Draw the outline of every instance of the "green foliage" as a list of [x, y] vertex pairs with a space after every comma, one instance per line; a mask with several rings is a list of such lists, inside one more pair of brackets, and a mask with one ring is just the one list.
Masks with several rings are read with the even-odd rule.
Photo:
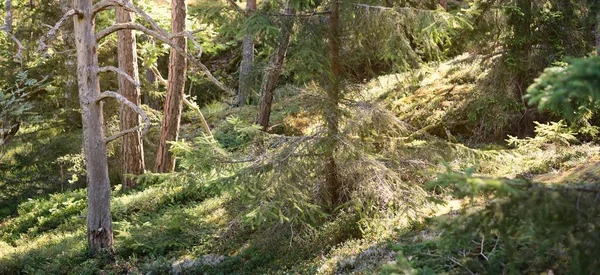
[[563, 121], [551, 122], [547, 124], [542, 124], [535, 121], [536, 126], [535, 130], [536, 136], [533, 138], [520, 139], [511, 135], [507, 141], [508, 145], [513, 145], [520, 148], [529, 149], [539, 149], [545, 144], [550, 144], [563, 145], [567, 146], [573, 143], [577, 143], [578, 139], [574, 136], [577, 135], [565, 125]]
[[600, 103], [600, 61], [600, 57], [590, 57], [583, 59], [572, 59], [567, 67], [555, 67], [547, 68], [544, 72], [528, 89], [528, 94], [529, 104], [537, 104], [540, 110], [550, 110], [561, 113], [566, 119], [574, 120], [595, 112]]

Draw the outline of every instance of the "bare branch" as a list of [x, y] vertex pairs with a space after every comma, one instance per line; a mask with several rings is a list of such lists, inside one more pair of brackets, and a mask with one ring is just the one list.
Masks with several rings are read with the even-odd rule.
[[124, 0], [104, 0], [94, 5], [93, 14], [95, 15], [96, 13], [109, 8], [117, 6], [122, 7], [141, 16], [147, 23], [151, 25], [152, 29], [159, 33], [165, 37], [169, 36], [167, 32], [162, 29], [149, 15], [142, 10], [128, 2]]
[[[235, 92], [226, 86], [214, 77], [210, 71], [201, 61], [182, 49], [176, 45], [171, 41], [172, 35], [164, 35], [154, 30], [149, 29], [142, 25], [137, 23], [129, 22], [131, 23], [123, 23], [115, 24], [97, 33], [96, 36], [97, 41], [98, 41], [111, 34], [117, 31], [122, 30], [131, 29], [140, 31], [159, 40], [160, 41], [168, 45], [175, 50], [180, 54], [188, 59], [195, 67], [199, 67], [201, 71], [205, 74], [207, 78], [217, 86], [223, 90], [231, 95], [235, 95]], [[186, 34], [174, 34], [177, 35], [182, 35], [191, 36], [190, 31]], [[200, 44], [194, 43], [198, 45]]]
[[162, 75], [155, 66], [150, 66], [150, 68], [155, 75], [159, 83], [165, 86], [168, 86], [168, 82]]
[[[183, 101], [186, 106], [193, 110], [199, 115], [202, 126], [210, 139], [213, 139], [213, 136], [209, 126], [206, 120], [199, 107], [194, 103], [190, 101], [185, 97], [184, 97]], [[150, 68], [155, 75], [157, 79], [158, 82], [163, 85], [168, 87], [168, 82], [161, 74], [155, 66], [150, 66]]]
[[21, 59], [22, 57], [22, 53], [25, 49], [25, 48], [19, 39], [16, 38], [6, 27], [7, 26], [2, 26], [4, 27], [0, 27], [0, 31], [4, 31], [10, 39], [14, 41], [17, 45], [18, 49], [17, 52], [15, 56], [16, 58]]
[[17, 53], [15, 57], [20, 60], [22, 57], [22, 53], [25, 49], [23, 45], [20, 40], [15, 37], [12, 32], [12, 0], [6, 0], [5, 5], [6, 14], [5, 23], [1, 28], [0, 26], [0, 31], [4, 31], [10, 39], [14, 41], [17, 45], [18, 48]]
[[227, 0], [228, 3], [238, 12], [246, 16], [247, 15], [245, 11], [236, 3], [235, 2], [234, 0]]
[[92, 8], [92, 17], [93, 17], [98, 13], [107, 9], [113, 8], [115, 5], [114, 1], [110, 0], [104, 0], [94, 4], [94, 6]]
[[124, 130], [110, 137], [104, 139], [104, 143], [108, 143], [127, 134], [132, 133], [137, 131], [143, 127], [142, 134], [143, 136], [147, 132], [151, 125], [149, 117], [145, 113], [141, 108], [120, 94], [113, 91], [103, 91], [100, 95], [96, 100], [97, 103], [107, 98], [113, 98], [117, 100], [121, 103], [127, 106], [139, 114], [143, 119], [146, 125], [140, 125], [136, 127]]
[[5, 21], [5, 29], [8, 31], [13, 32], [11, 31], [12, 25], [12, 0], [6, 0], [5, 3], [6, 16]]
[[64, 22], [65, 21], [75, 15], [81, 15], [82, 13], [81, 11], [74, 9], [70, 9], [72, 10], [67, 11], [55, 25], [43, 36], [38, 40], [39, 48], [39, 52], [45, 52], [47, 49], [47, 45], [44, 43], [48, 41], [48, 40], [56, 35], [56, 33], [61, 26]]
[[201, 124], [207, 134], [209, 138], [209, 139], [213, 140], [213, 136], [209, 126], [199, 107], [194, 103], [190, 101], [184, 96], [183, 101], [186, 106], [193, 110], [199, 115]]
[[135, 81], [132, 77], [125, 72], [119, 68], [112, 66], [106, 66], [104, 67], [98, 68], [98, 73], [107, 72], [113, 72], [118, 74], [122, 76], [126, 79], [131, 83], [137, 87], [140, 87], [140, 83]]

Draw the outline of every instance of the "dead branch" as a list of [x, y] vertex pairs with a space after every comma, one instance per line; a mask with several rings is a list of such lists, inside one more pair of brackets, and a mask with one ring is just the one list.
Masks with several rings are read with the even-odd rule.
[[103, 10], [117, 6], [122, 7], [141, 16], [152, 28], [154, 30], [159, 33], [165, 37], [169, 36], [167, 32], [162, 29], [149, 15], [142, 10], [128, 2], [124, 0], [104, 0], [94, 5], [93, 11], [93, 15]]
[[17, 45], [18, 48], [16, 56], [19, 61], [22, 57], [22, 53], [25, 49], [23, 45], [20, 40], [15, 37], [12, 32], [12, 0], [6, 0], [5, 5], [6, 15], [5, 22], [4, 26], [0, 27], [0, 31], [4, 31], [10, 39], [14, 41]]
[[227, 0], [228, 3], [238, 12], [246, 16], [247, 15], [245, 11], [236, 3], [235, 4], [234, 0]]
[[150, 68], [155, 75], [156, 78], [159, 83], [165, 86], [168, 86], [168, 82], [162, 75], [155, 66], [150, 66]]
[[48, 46], [44, 43], [48, 41], [48, 40], [56, 35], [56, 33], [65, 21], [75, 15], [81, 15], [82, 13], [81, 11], [74, 9], [70, 9], [72, 10], [67, 11], [55, 25], [43, 36], [38, 40], [39, 48], [39, 52], [41, 53], [46, 51]]
[[[209, 126], [204, 116], [201, 111], [197, 105], [190, 101], [184, 96], [183, 100], [184, 104], [194, 111], [199, 115], [201, 124], [208, 136], [212, 141], [213, 137], [213, 136]], [[156, 78], [159, 83], [165, 86], [168, 86], [168, 81], [164, 79], [160, 72], [158, 70], [155, 66], [150, 66], [150, 68], [155, 75]]]
[[[131, 29], [140, 31], [159, 40], [160, 41], [168, 45], [190, 61], [197, 67], [199, 67], [209, 80], [224, 91], [231, 95], [235, 95], [235, 92], [226, 86], [214, 77], [207, 67], [198, 59], [193, 56], [176, 45], [170, 40], [171, 35], [161, 33], [165, 31], [158, 32], [154, 30], [149, 29], [140, 24], [136, 23], [118, 23], [120, 24], [115, 24], [97, 33], [96, 36], [97, 41], [99, 41], [105, 37], [117, 31]], [[190, 35], [191, 33], [186, 34]]]
[[114, 135], [104, 139], [104, 143], [108, 143], [127, 134], [132, 133], [137, 131], [143, 127], [142, 134], [143, 136], [147, 132], [151, 125], [149, 117], [146, 114], [141, 108], [120, 94], [113, 91], [103, 91], [100, 95], [96, 100], [97, 103], [107, 98], [113, 98], [125, 105], [129, 107], [136, 112], [144, 119], [145, 125], [140, 125], [130, 129], [124, 130]]
[[106, 66], [104, 67], [98, 68], [98, 73], [107, 72], [113, 72], [118, 74], [122, 76], [128, 80], [131, 83], [137, 87], [140, 87], [140, 83], [135, 81], [132, 77], [125, 72], [119, 68], [112, 66]]

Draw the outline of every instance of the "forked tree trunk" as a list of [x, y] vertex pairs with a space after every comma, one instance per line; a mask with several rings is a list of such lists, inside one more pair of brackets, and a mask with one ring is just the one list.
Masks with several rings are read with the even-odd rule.
[[[187, 59], [172, 48], [170, 51], [170, 57], [168, 81], [168, 88], [164, 108], [164, 113], [161, 128], [161, 134], [160, 141], [157, 152], [157, 157], [155, 165], [155, 171], [164, 173], [173, 171], [175, 167], [175, 160], [172, 154], [169, 150], [170, 146], [167, 141], [177, 141], [179, 131], [184, 94], [186, 77]], [[187, 11], [185, 0], [171, 0], [172, 11], [171, 20], [172, 33], [180, 33], [186, 30], [185, 23]], [[174, 37], [172, 42], [185, 51], [187, 38], [183, 37]]]
[[[261, 85], [260, 96], [257, 119], [257, 124], [261, 125], [264, 131], [268, 129], [273, 98], [273, 93], [276, 87], [277, 82], [281, 74], [283, 64], [287, 51], [293, 27], [293, 19], [290, 17], [283, 19], [281, 32], [279, 40], [279, 44], [272, 55], [269, 63], [265, 71]], [[293, 8], [286, 8], [286, 13], [291, 15], [295, 13]]]
[[340, 55], [339, 18], [339, 5], [338, 1], [331, 1], [330, 6], [329, 31], [330, 32], [329, 43], [329, 54], [331, 70], [330, 81], [327, 90], [327, 96], [324, 113], [327, 129], [327, 147], [325, 151], [326, 164], [325, 169], [327, 190], [330, 196], [331, 202], [334, 206], [341, 202], [341, 184], [339, 177], [337, 166], [334, 155], [338, 145], [339, 125], [339, 115], [340, 115], [338, 103], [341, 90], [341, 70], [339, 61]]
[[[139, 175], [144, 173], [145, 168], [143, 150], [143, 145], [141, 137], [141, 129], [140, 129], [123, 137], [121, 147], [122, 171], [123, 175], [127, 174]], [[118, 52], [119, 68], [132, 78], [135, 82], [139, 83], [139, 76], [137, 64], [137, 58], [136, 39], [132, 30], [122, 30], [117, 32], [118, 40]], [[140, 88], [129, 81], [123, 76], [119, 74], [119, 93], [132, 102], [139, 106], [140, 104]], [[139, 126], [141, 121], [138, 113], [121, 103], [120, 114], [120, 127], [121, 131]], [[122, 23], [134, 22], [133, 13], [122, 7], [116, 7], [116, 23]], [[125, 176], [123, 176], [122, 183], [123, 189], [129, 189], [135, 185], [135, 180]]]
[[[242, 60], [240, 65], [239, 84], [237, 100], [237, 105], [242, 106], [246, 103], [247, 99], [250, 94], [252, 86], [252, 79], [251, 75], [254, 61], [254, 43], [252, 35], [246, 34], [243, 39], [242, 44]], [[248, 0], [246, 8], [246, 15], [250, 17], [255, 10], [256, 12], [256, 0]]]
[[108, 172], [106, 143], [104, 137], [102, 105], [97, 100], [100, 94], [100, 88], [97, 74], [98, 68], [97, 43], [94, 32], [94, 20], [91, 9], [92, 5], [92, 0], [74, 0], [74, 8], [79, 10], [81, 14], [73, 17], [77, 55], [77, 69], [79, 96], [81, 107], [83, 130], [83, 140], [87, 177], [88, 212], [87, 217], [87, 238], [91, 254], [95, 255], [103, 250], [113, 251], [113, 234], [110, 209], [110, 202], [111, 190]]

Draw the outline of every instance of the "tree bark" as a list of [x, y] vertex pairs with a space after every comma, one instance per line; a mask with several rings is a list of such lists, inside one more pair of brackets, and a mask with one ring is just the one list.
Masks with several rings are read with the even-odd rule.
[[[281, 32], [279, 40], [279, 44], [272, 55], [269, 63], [265, 71], [261, 85], [260, 97], [257, 118], [257, 124], [261, 125], [264, 131], [267, 131], [269, 124], [271, 110], [273, 98], [273, 93], [276, 87], [277, 82], [281, 74], [283, 64], [287, 51], [293, 27], [293, 18], [287, 17], [283, 19]], [[290, 15], [295, 14], [294, 9], [288, 6], [285, 12]]]
[[[240, 67], [239, 82], [237, 101], [237, 106], [242, 106], [246, 103], [247, 99], [250, 94], [252, 86], [252, 79], [251, 75], [254, 61], [254, 45], [253, 36], [250, 34], [246, 34], [243, 39], [242, 46], [242, 59]], [[256, 0], [248, 0], [246, 7], [246, 16], [251, 16], [256, 10]]]
[[[141, 129], [123, 137], [121, 148], [121, 154], [122, 172], [123, 176], [122, 183], [123, 189], [128, 189], [136, 185], [134, 180], [125, 176], [125, 174], [141, 175], [145, 169], [143, 150], [143, 145], [141, 137]], [[128, 75], [136, 82], [139, 83], [139, 76], [137, 64], [137, 54], [136, 39], [132, 30], [122, 30], [117, 32], [118, 40], [117, 48], [118, 52], [119, 68]], [[139, 106], [141, 101], [140, 98], [140, 88], [126, 79], [123, 75], [119, 75], [118, 79], [119, 85], [119, 93], [132, 102]], [[125, 105], [121, 104], [120, 113], [120, 131], [130, 129], [140, 125], [141, 120], [139, 114]], [[133, 13], [122, 7], [116, 7], [116, 23], [126, 23], [134, 21]]]
[[516, 0], [516, 4], [521, 13], [521, 14], [514, 13], [511, 17], [511, 24], [513, 28], [514, 34], [513, 44], [510, 50], [511, 56], [517, 61], [515, 65], [516, 83], [516, 92], [515, 96], [520, 99], [523, 97], [529, 82], [529, 75], [528, 70], [529, 66], [528, 61], [530, 55], [531, 45], [531, 12], [532, 14], [531, 0]]
[[339, 178], [337, 166], [334, 155], [338, 145], [339, 125], [339, 97], [341, 90], [341, 69], [339, 61], [340, 55], [339, 18], [339, 5], [338, 1], [331, 1], [330, 6], [329, 31], [330, 32], [329, 45], [329, 54], [331, 70], [331, 74], [329, 78], [330, 82], [327, 89], [327, 96], [324, 113], [327, 129], [327, 147], [325, 151], [326, 163], [325, 169], [326, 177], [326, 184], [332, 205], [338, 205], [341, 201], [341, 184]]
[[102, 106], [97, 100], [100, 94], [100, 87], [97, 75], [98, 67], [97, 44], [94, 32], [94, 20], [91, 9], [92, 5], [92, 0], [75, 0], [74, 8], [80, 10], [81, 14], [73, 17], [77, 55], [77, 66], [78, 84], [83, 126], [83, 143], [87, 175], [87, 193], [88, 203], [87, 226], [87, 236], [89, 248], [92, 255], [96, 255], [104, 249], [113, 254], [113, 234], [110, 207], [111, 190], [108, 172], [106, 144], [104, 140], [104, 128]]
[[[164, 112], [161, 129], [161, 134], [160, 141], [157, 152], [157, 157], [155, 165], [155, 171], [164, 173], [174, 171], [175, 165], [175, 160], [172, 154], [169, 150], [170, 146], [167, 141], [177, 141], [179, 131], [186, 78], [187, 58], [178, 53], [175, 49], [171, 48], [170, 53], [170, 57], [168, 83], [169, 83], [164, 107]], [[185, 31], [185, 25], [187, 10], [185, 0], [172, 0], [171, 5], [172, 9], [171, 20], [172, 33], [180, 33]], [[187, 39], [183, 36], [172, 38], [173, 43], [185, 51]]]
[[440, 0], [440, 5], [445, 9], [447, 9], [447, 0]]
[[598, 12], [597, 10], [596, 21], [596, 25], [594, 34], [595, 38], [595, 43], [597, 56], [600, 56], [600, 9]]

